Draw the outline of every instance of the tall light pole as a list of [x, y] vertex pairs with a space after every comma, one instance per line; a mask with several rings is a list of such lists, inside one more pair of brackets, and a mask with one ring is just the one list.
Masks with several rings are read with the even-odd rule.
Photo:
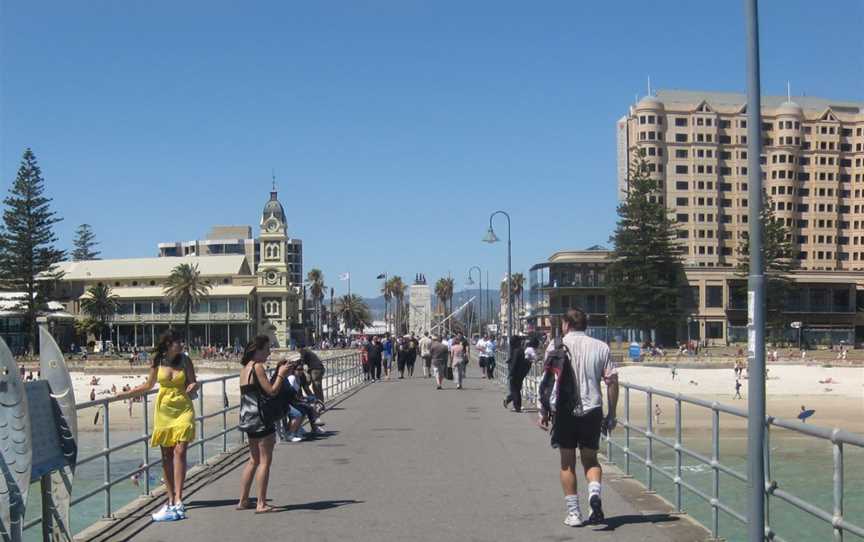
[[480, 293], [479, 296], [479, 302], [478, 329], [482, 336], [482, 329], [481, 327], [483, 307], [483, 293], [482, 270], [476, 265], [469, 268], [468, 274], [468, 278], [467, 285], [473, 285], [474, 283], [471, 273], [475, 268], [478, 272]]
[[489, 228], [486, 234], [482, 240], [489, 243], [494, 243], [500, 241], [494, 232], [492, 223], [493, 219], [496, 215], [500, 214], [506, 217], [508, 229], [507, 240], [507, 313], [508, 317], [507, 344], [509, 345], [512, 334], [513, 321], [512, 300], [511, 245], [511, 222], [509, 214], [504, 211], [498, 210], [491, 214], [489, 220]]
[[748, 282], [748, 359], [749, 363], [748, 398], [748, 425], [749, 507], [748, 541], [761, 542], [765, 540], [765, 469], [764, 458], [766, 410], [765, 399], [765, 286], [761, 216], [762, 202], [762, 183], [760, 159], [762, 148], [760, 69], [757, 0], [744, 0], [746, 37], [748, 172], [749, 271]]

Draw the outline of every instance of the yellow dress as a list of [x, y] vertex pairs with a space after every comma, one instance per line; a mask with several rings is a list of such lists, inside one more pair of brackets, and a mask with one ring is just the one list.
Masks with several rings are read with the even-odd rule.
[[156, 400], [154, 411], [154, 427], [150, 442], [151, 447], [171, 447], [180, 442], [192, 442], [195, 438], [195, 418], [193, 403], [185, 393], [186, 385], [185, 371], [181, 371], [172, 377], [172, 370], [167, 367], [159, 367], [157, 378], [160, 387]]

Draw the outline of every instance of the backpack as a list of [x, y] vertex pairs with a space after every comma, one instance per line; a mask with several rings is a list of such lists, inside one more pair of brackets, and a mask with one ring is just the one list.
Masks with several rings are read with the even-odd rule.
[[563, 343], [560, 338], [556, 338], [554, 348], [547, 356], [544, 368], [544, 372], [539, 389], [539, 399], [542, 410], [550, 413], [570, 411], [573, 416], [579, 417], [583, 415], [578, 382], [573, 370], [569, 349]]

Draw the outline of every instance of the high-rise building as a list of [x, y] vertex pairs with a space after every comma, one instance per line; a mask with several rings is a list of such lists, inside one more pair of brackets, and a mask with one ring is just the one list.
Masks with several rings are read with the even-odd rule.
[[[748, 228], [748, 163], [746, 98], [745, 94], [663, 90], [642, 99], [617, 123], [619, 200], [627, 193], [628, 166], [637, 152], [645, 158], [650, 174], [661, 182], [662, 198], [679, 223], [678, 236], [684, 247], [686, 265], [697, 267], [735, 267], [738, 258], [737, 249]], [[776, 216], [786, 224], [803, 270], [864, 271], [864, 102], [850, 102], [811, 97], [764, 97], [762, 101], [762, 179]]]

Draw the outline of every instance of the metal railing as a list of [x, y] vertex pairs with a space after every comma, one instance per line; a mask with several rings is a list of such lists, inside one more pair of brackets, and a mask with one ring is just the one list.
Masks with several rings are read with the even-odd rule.
[[[631, 459], [635, 459], [646, 467], [646, 486], [650, 492], [655, 488], [654, 477], [656, 473], [668, 478], [675, 486], [674, 506], [678, 512], [683, 512], [683, 488], [711, 506], [711, 523], [708, 527], [715, 538], [719, 536], [719, 511], [724, 512], [742, 524], [748, 524], [746, 512], [735, 508], [733, 503], [722, 501], [720, 495], [721, 473], [747, 484], [748, 475], [722, 463], [720, 455], [720, 414], [723, 413], [747, 420], [748, 412], [744, 409], [653, 388], [627, 383], [620, 383], [623, 394], [623, 411], [618, 423], [624, 430], [624, 444], [606, 437], [607, 459], [614, 462], [614, 450], [624, 452], [624, 474], [631, 475]], [[771, 499], [778, 499], [832, 526], [834, 541], [841, 542], [846, 531], [864, 538], [864, 528], [843, 518], [844, 482], [844, 444], [864, 448], [864, 436], [836, 428], [830, 429], [806, 424], [801, 422], [766, 416], [766, 439], [764, 451], [766, 468], [765, 493], [767, 499], [766, 510], [770, 510]], [[772, 479], [770, 432], [772, 428], [780, 428], [830, 442], [833, 448], [833, 508], [829, 512], [781, 488], [779, 481]], [[711, 411], [711, 457], [706, 456], [685, 446], [682, 439], [683, 430], [682, 407], [685, 403]], [[652, 412], [652, 400], [656, 396], [675, 401], [675, 440], [660, 436], [655, 431]], [[713, 471], [711, 495], [684, 479], [682, 465], [684, 456], [709, 467]], [[630, 405], [632, 392], [642, 393], [645, 397], [646, 420], [644, 428], [632, 422]], [[675, 465], [674, 474], [658, 466], [654, 459], [655, 442], [675, 452]], [[631, 441], [632, 432], [646, 438], [646, 452], [644, 458], [633, 451]], [[766, 513], [765, 538], [785, 542], [770, 526], [770, 514]]]
[[[744, 484], [750, 483], [747, 474], [721, 462], [720, 451], [720, 413], [727, 414], [747, 421], [749, 413], [744, 409], [653, 388], [622, 382], [620, 386], [623, 404], [619, 409], [618, 424], [624, 433], [623, 444], [615, 441], [611, 435], [605, 437], [607, 461], [614, 463], [616, 452], [623, 455], [623, 472], [632, 477], [631, 461], [635, 460], [645, 467], [645, 485], [650, 492], [655, 490], [655, 474], [659, 474], [674, 484], [674, 506], [677, 513], [684, 513], [684, 489], [711, 506], [711, 522], [707, 527], [715, 539], [720, 537], [720, 511], [725, 513], [744, 525], [748, 522], [746, 510], [735, 508], [735, 504], [721, 499], [721, 475], [727, 475]], [[772, 499], [777, 499], [829, 525], [833, 530], [833, 542], [843, 542], [846, 531], [864, 539], [864, 527], [844, 518], [844, 444], [864, 449], [864, 436], [837, 428], [833, 429], [810, 425], [801, 422], [766, 416], [765, 464], [766, 468], [765, 490], [766, 512], [765, 539], [774, 541], [788, 542], [771, 528], [769, 511]], [[780, 481], [772, 479], [771, 444], [771, 428], [783, 429], [831, 443], [833, 462], [833, 499], [831, 511], [826, 510], [782, 488]], [[711, 452], [710, 457], [685, 446], [683, 440], [684, 431], [682, 409], [685, 404], [711, 410]], [[674, 440], [660, 435], [654, 429], [652, 406], [654, 396], [673, 400], [675, 405]], [[683, 464], [685, 457], [708, 467], [712, 471], [711, 490], [708, 494], [686, 479]], [[523, 383], [523, 399], [533, 405], [537, 402], [543, 362], [537, 360]], [[635, 391], [645, 396], [645, 427], [635, 424], [631, 415], [631, 395]], [[674, 452], [674, 472], [668, 472], [655, 460], [655, 443]], [[496, 378], [503, 386], [509, 386], [507, 356], [499, 351], [496, 355]], [[645, 439], [646, 451], [644, 457], [633, 451], [633, 433]]]
[[[80, 412], [87, 409], [98, 408], [103, 416], [103, 449], [77, 459], [76, 470], [83, 465], [102, 459], [103, 463], [102, 483], [96, 487], [74, 497], [71, 501], [71, 508], [101, 493], [104, 499], [103, 519], [112, 519], [115, 508], [112, 502], [112, 487], [138, 476], [143, 479], [143, 495], [151, 495], [150, 470], [162, 464], [161, 456], [151, 462], [149, 441], [152, 433], [150, 418], [150, 397], [158, 392], [158, 388], [143, 394], [140, 405], [143, 417], [143, 435], [112, 445], [110, 423], [110, 404], [124, 400], [111, 397], [76, 404], [76, 411]], [[222, 438], [221, 453], [233, 452], [246, 445], [242, 444], [229, 450], [228, 435], [239, 430], [239, 412], [237, 422], [229, 425], [228, 412], [239, 411], [239, 397], [236, 404], [229, 406], [227, 382], [239, 379], [239, 371], [235, 374], [199, 380], [195, 421], [197, 425], [197, 440], [188, 444], [187, 453], [192, 453], [197, 447], [199, 464], [204, 464], [207, 459], [205, 448], [206, 443]], [[328, 402], [350, 391], [364, 382], [362, 370], [358, 352], [323, 360], [325, 367], [323, 386], [324, 395]], [[136, 445], [142, 446], [142, 463], [140, 467], [116, 476], [112, 475], [111, 455]], [[214, 386], [224, 408], [205, 413], [205, 396], [212, 397]], [[221, 430], [205, 436], [205, 420], [221, 417]], [[23, 528], [27, 530], [40, 524], [43, 520], [39, 517], [26, 522]]]

